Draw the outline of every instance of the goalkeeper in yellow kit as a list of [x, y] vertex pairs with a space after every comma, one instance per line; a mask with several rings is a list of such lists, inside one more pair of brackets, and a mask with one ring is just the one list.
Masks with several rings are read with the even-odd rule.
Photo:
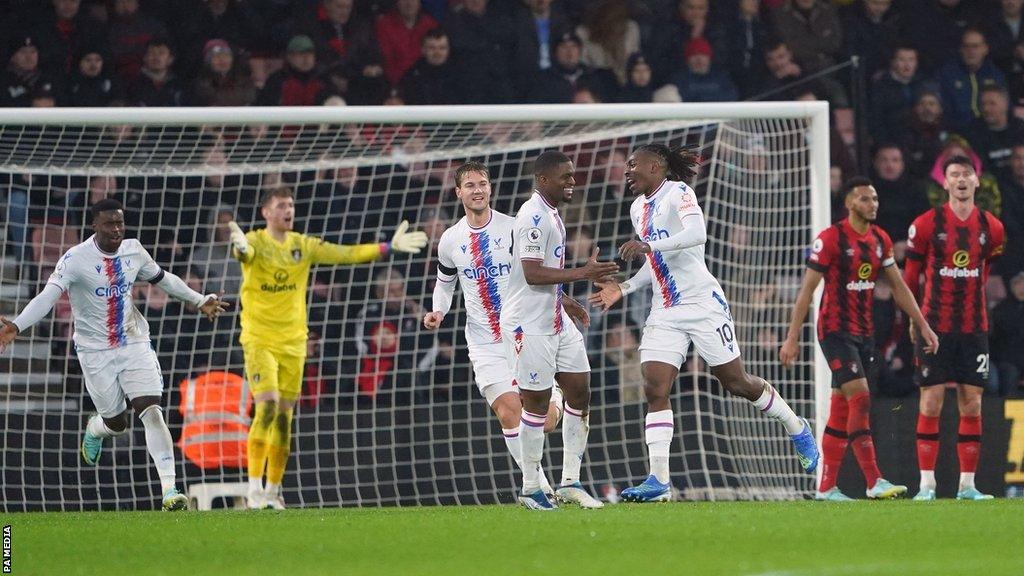
[[[243, 233], [235, 222], [230, 222], [232, 253], [241, 263], [243, 279], [241, 289], [241, 336], [247, 379], [254, 398], [255, 412], [248, 437], [249, 507], [284, 509], [281, 484], [290, 449], [290, 437], [293, 409], [301, 388], [307, 341], [307, 289], [311, 266], [319, 264], [354, 264], [370, 262], [391, 251], [417, 253], [428, 243], [424, 232], [407, 232], [408, 223], [403, 220], [390, 242], [378, 244], [338, 245], [292, 231], [295, 211], [293, 193], [289, 188], [281, 187], [266, 192], [260, 202], [261, 213], [267, 223], [266, 228]], [[268, 484], [262, 486], [265, 468]]]

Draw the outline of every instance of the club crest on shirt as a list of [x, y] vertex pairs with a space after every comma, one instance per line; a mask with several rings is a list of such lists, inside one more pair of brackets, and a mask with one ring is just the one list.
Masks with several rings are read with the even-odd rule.
[[941, 242], [945, 242], [947, 239], [947, 233], [943, 232], [941, 232], [937, 234], [937, 239]]
[[295, 249], [291, 251], [291, 253], [292, 257], [295, 262], [297, 262], [301, 261], [302, 255], [301, 250], [299, 249]]
[[847, 249], [845, 253], [846, 253], [846, 255], [851, 257], [854, 256], [855, 253], [854, 249]]
[[501, 238], [493, 238], [492, 241], [495, 247], [500, 249], [501, 247]]
[[882, 248], [879, 244], [879, 246], [876, 246], [876, 256], [879, 258], [883, 257], [882, 256]]
[[979, 243], [982, 247], [986, 244], [987, 240], [986, 234], [982, 231], [979, 235]]

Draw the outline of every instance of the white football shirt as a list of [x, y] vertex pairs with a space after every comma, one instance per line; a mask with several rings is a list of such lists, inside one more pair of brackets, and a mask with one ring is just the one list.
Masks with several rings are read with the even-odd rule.
[[95, 242], [95, 235], [71, 248], [62, 256], [48, 281], [68, 293], [74, 322], [74, 341], [76, 349], [92, 351], [118, 348], [133, 343], [150, 341], [148, 322], [135, 306], [132, 297], [132, 288], [136, 280], [155, 281], [162, 277], [163, 271], [136, 239], [123, 239], [116, 254], [103, 253]]
[[[708, 270], [705, 261], [705, 245], [701, 245], [667, 252], [655, 250], [646, 255], [651, 270], [653, 295], [652, 309], [669, 308], [680, 304], [701, 302], [711, 298], [722, 298], [723, 291], [719, 283]], [[703, 214], [693, 190], [685, 183], [665, 180], [650, 197], [642, 196], [635, 199], [630, 208], [630, 215], [635, 231], [642, 241], [652, 243], [668, 238], [683, 230], [683, 219], [691, 215], [697, 215], [701, 218], [688, 218], [687, 225], [691, 226], [698, 222], [703, 226]]]
[[465, 216], [442, 234], [438, 247], [438, 282], [454, 282], [456, 277], [465, 295], [467, 319], [465, 331], [468, 344], [481, 344], [501, 342], [500, 315], [504, 299], [507, 294], [512, 265], [512, 232], [515, 218], [491, 209], [491, 219], [481, 228], [472, 227]]
[[568, 319], [564, 316], [561, 285], [532, 286], [527, 283], [523, 271], [521, 260], [538, 260], [546, 267], [564, 269], [566, 232], [564, 225], [556, 207], [550, 205], [537, 191], [520, 208], [515, 220], [513, 235], [514, 240], [512, 264], [507, 297], [501, 313], [501, 328], [508, 331], [534, 335], [546, 335], [559, 334]]

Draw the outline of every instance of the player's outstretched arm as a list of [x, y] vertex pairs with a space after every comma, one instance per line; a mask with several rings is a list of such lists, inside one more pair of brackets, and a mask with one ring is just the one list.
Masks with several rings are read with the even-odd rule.
[[179, 301], [197, 307], [211, 322], [229, 307], [229, 303], [221, 300], [217, 294], [211, 294], [203, 295], [193, 290], [179, 277], [166, 271], [162, 271], [151, 283], [162, 290], [171, 297]]
[[781, 363], [788, 368], [799, 358], [799, 341], [803, 323], [807, 315], [814, 292], [823, 277], [823, 273], [807, 267], [792, 313], [786, 338], [779, 350], [779, 358]]
[[48, 315], [60, 297], [63, 291], [58, 285], [48, 283], [38, 295], [31, 300], [13, 322], [1, 317], [3, 326], [0, 330], [0, 351], [4, 350], [17, 336], [20, 332], [30, 328]]
[[570, 283], [586, 279], [595, 282], [601, 282], [612, 281], [611, 276], [618, 272], [619, 268], [615, 262], [602, 262], [596, 261], [599, 249], [595, 247], [590, 257], [584, 266], [563, 269], [543, 266], [543, 262], [539, 259], [527, 258], [521, 259], [525, 280], [530, 285], [549, 285]]
[[625, 282], [618, 283], [613, 281], [609, 282], [598, 282], [594, 284], [601, 290], [590, 295], [588, 301], [605, 312], [625, 296], [631, 294], [644, 287], [649, 286], [652, 282], [650, 263], [646, 261], [637, 273]]
[[925, 343], [924, 349], [926, 353], [936, 354], [940, 345], [938, 338], [924, 317], [913, 295], [903, 279], [897, 266], [893, 264], [884, 268], [887, 279], [891, 285], [894, 301], [908, 316], [911, 320], [910, 330], [913, 336], [918, 336], [914, 332], [919, 332]]

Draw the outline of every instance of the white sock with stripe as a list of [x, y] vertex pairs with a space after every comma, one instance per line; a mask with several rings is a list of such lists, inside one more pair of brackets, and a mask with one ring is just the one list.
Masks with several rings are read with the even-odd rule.
[[572, 407], [566, 402], [564, 406], [564, 418], [562, 426], [563, 448], [563, 464], [561, 482], [562, 487], [579, 482], [581, 463], [586, 451], [589, 432], [589, 415], [584, 416], [583, 412]]
[[520, 432], [519, 428], [507, 429], [502, 428], [502, 431], [505, 443], [509, 452], [519, 469], [523, 470], [522, 449], [520, 438]]
[[524, 409], [522, 412], [519, 438], [521, 447], [521, 467], [523, 475], [523, 494], [531, 494], [540, 489], [540, 464], [543, 454], [545, 435], [543, 430], [546, 416], [530, 413]]
[[765, 386], [761, 396], [757, 400], [753, 401], [753, 405], [760, 411], [767, 416], [783, 424], [788, 434], [792, 436], [798, 434], [804, 430], [804, 423], [794, 412], [777, 392], [770, 383], [765, 382]]
[[648, 413], [645, 420], [645, 437], [649, 452], [650, 472], [660, 482], [664, 484], [669, 482], [670, 477], [669, 462], [670, 445], [674, 434], [674, 419], [672, 411], [669, 409], [660, 411]]
[[138, 416], [145, 426], [145, 436], [147, 449], [157, 469], [160, 478], [163, 494], [175, 487], [175, 462], [173, 448], [173, 440], [163, 417], [163, 411], [159, 406], [153, 405], [143, 410]]

